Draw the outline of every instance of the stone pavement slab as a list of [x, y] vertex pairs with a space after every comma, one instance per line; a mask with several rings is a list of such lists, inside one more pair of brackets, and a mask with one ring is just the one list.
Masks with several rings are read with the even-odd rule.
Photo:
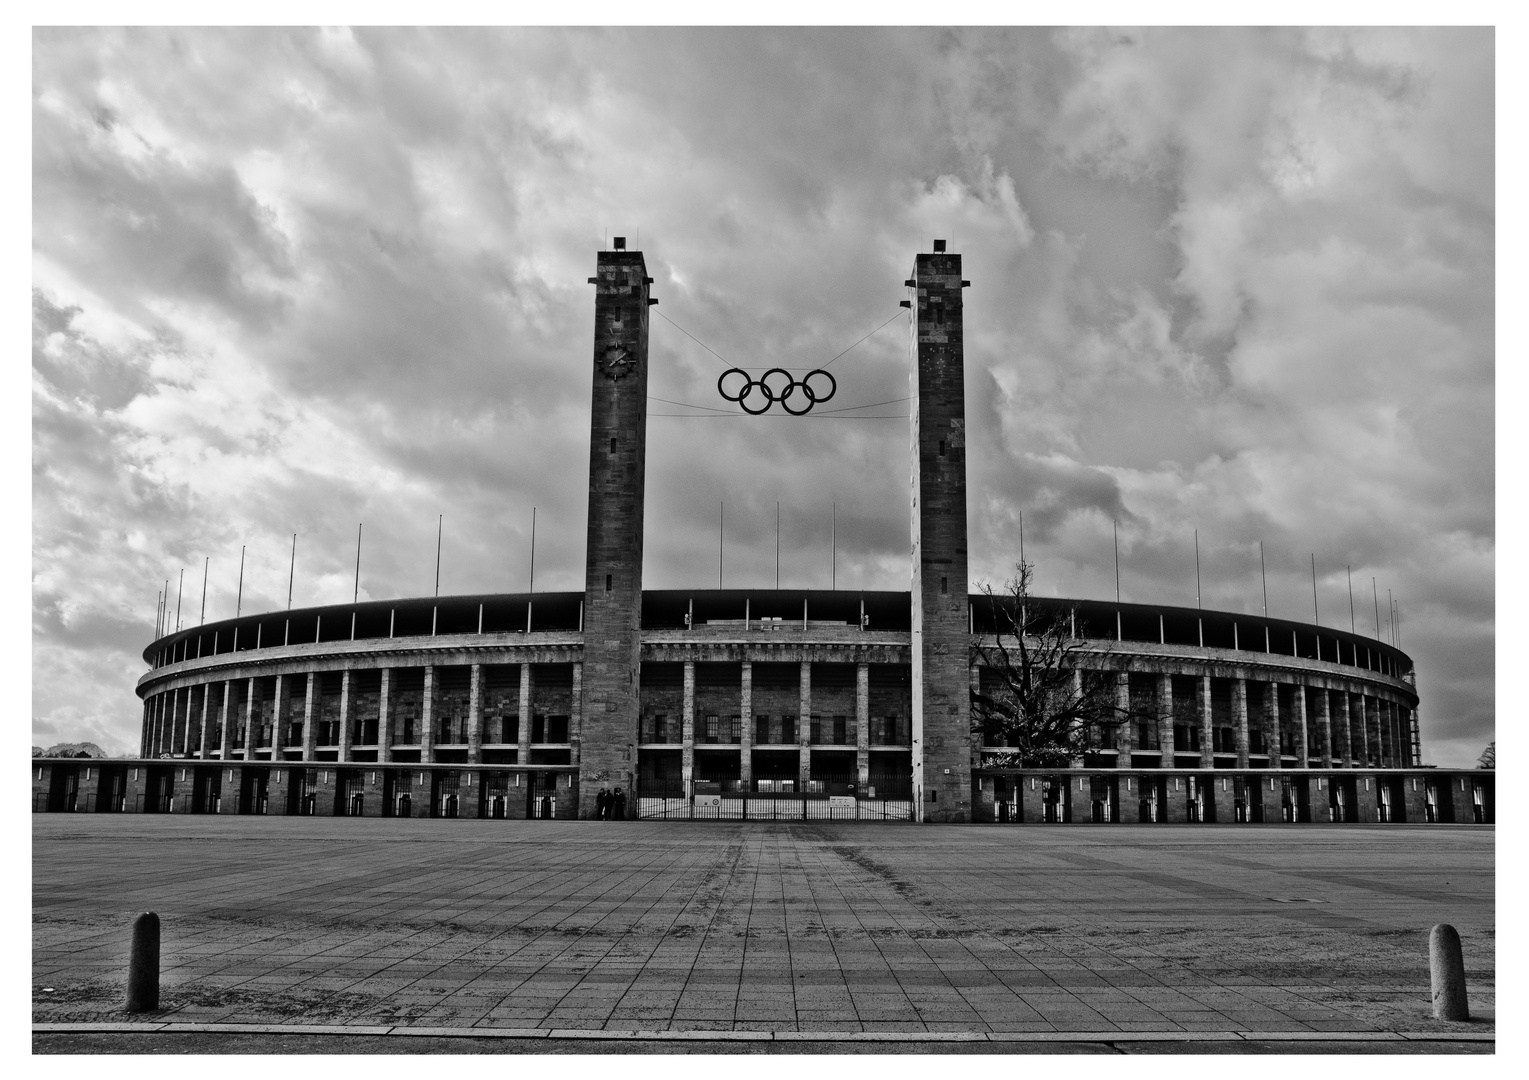
[[1462, 933], [1475, 1032], [1491, 1032], [1495, 1006], [1493, 829], [1443, 826], [1115, 826], [1096, 828], [658, 822], [614, 823], [35, 815], [33, 860], [34, 1022], [119, 1022], [129, 924], [137, 911], [156, 910], [162, 921], [162, 1009], [145, 1020], [431, 1029], [622, 1030], [922, 1035], [1128, 1033], [1360, 1033], [1460, 1031], [1428, 1016], [1427, 932], [1435, 922], [1449, 921]]

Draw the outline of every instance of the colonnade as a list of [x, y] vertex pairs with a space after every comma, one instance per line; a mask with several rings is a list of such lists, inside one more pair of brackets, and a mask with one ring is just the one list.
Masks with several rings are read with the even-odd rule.
[[[700, 744], [707, 750], [736, 751], [739, 755], [739, 780], [746, 790], [753, 784], [753, 753], [756, 746], [778, 748], [794, 744], [758, 743], [756, 737], [753, 686], [753, 662], [741, 661], [738, 707], [739, 739]], [[795, 737], [798, 782], [803, 784], [811, 778], [811, 749], [848, 749], [848, 745], [812, 739], [813, 698], [812, 683], [813, 661], [800, 661]], [[857, 662], [855, 669], [854, 739], [855, 769], [860, 784], [868, 784], [870, 769], [870, 664]], [[695, 757], [697, 742], [696, 717], [696, 661], [683, 661], [681, 729], [679, 742], [682, 778], [687, 782], [696, 778]]]
[[[517, 750], [516, 763], [530, 763], [536, 663], [492, 665], [519, 668], [517, 740], [512, 744], [484, 740], [484, 663], [314, 670], [210, 680], [152, 693], [145, 701], [141, 749], [143, 757], [170, 755], [227, 760], [255, 760], [258, 751], [274, 759], [327, 760], [392, 762], [395, 749], [405, 749], [422, 763], [437, 762], [437, 750], [449, 747], [455, 760], [481, 764], [485, 746]], [[1148, 674], [1112, 671], [1120, 715], [1133, 717], [1115, 730], [1116, 768], [1143, 767], [1156, 752], [1159, 768], [1179, 765], [1175, 758], [1197, 753], [1199, 767], [1231, 766], [1245, 768], [1261, 757], [1272, 767], [1403, 767], [1416, 765], [1417, 713], [1406, 701], [1374, 692], [1378, 687], [1312, 685], [1297, 680], [1230, 678], [1230, 714], [1214, 715], [1211, 675], [1160, 671]], [[680, 738], [649, 743], [656, 749], [679, 749], [683, 779], [696, 778], [696, 747], [739, 753], [739, 777], [746, 786], [753, 781], [753, 750], [784, 746], [755, 739], [753, 662], [741, 660], [736, 714], [741, 722], [736, 740], [708, 742], [697, 733], [696, 661], [683, 661]], [[437, 740], [437, 682], [442, 666], [469, 668], [465, 742]], [[812, 739], [814, 661], [800, 660], [795, 739], [798, 779], [810, 779], [812, 748], [849, 750], [849, 745]], [[870, 664], [855, 663], [854, 734], [855, 772], [867, 783], [872, 758]], [[420, 730], [415, 741], [400, 740], [392, 722], [400, 671], [423, 672]], [[359, 741], [354, 688], [359, 675], [374, 672], [379, 678], [376, 743]], [[324, 675], [339, 675], [337, 739], [318, 744], [320, 688]], [[569, 741], [536, 745], [576, 746], [583, 664], [572, 660]], [[265, 739], [257, 708], [256, 679], [275, 678], [269, 740]], [[1149, 719], [1132, 702], [1131, 678], [1152, 680], [1152, 707]], [[1193, 710], [1174, 709], [1174, 678], [1195, 680]], [[1175, 734], [1192, 715], [1197, 745]]]
[[[1416, 711], [1403, 702], [1373, 694], [1303, 683], [1230, 678], [1230, 726], [1234, 741], [1231, 749], [1218, 751], [1222, 757], [1235, 755], [1236, 768], [1248, 768], [1252, 757], [1265, 757], [1272, 767], [1289, 757], [1297, 768], [1405, 767], [1419, 764], [1414, 758]], [[1137, 723], [1121, 723], [1116, 738], [1117, 768], [1129, 768], [1143, 754], [1160, 753], [1162, 767], [1173, 767], [1176, 755], [1198, 752], [1200, 768], [1216, 767], [1216, 723], [1212, 702], [1212, 675], [1182, 676], [1196, 681], [1194, 714], [1198, 727], [1198, 748], [1176, 746], [1173, 673], [1156, 673], [1153, 679], [1156, 748], [1136, 746], [1140, 729]], [[1115, 672], [1116, 706], [1122, 716], [1133, 716], [1129, 672]], [[1262, 724], [1250, 727], [1249, 684], [1260, 694]], [[1282, 724], [1280, 687], [1290, 688], [1291, 713], [1288, 724]], [[1262, 755], [1252, 748], [1255, 733], [1261, 738]], [[1283, 734], [1291, 733], [1293, 745], [1286, 750]]]
[[[436, 687], [439, 664], [410, 669], [392, 667], [276, 674], [270, 741], [265, 741], [258, 730], [256, 676], [211, 681], [162, 691], [145, 700], [141, 756], [183, 755], [208, 760], [256, 760], [258, 751], [270, 751], [271, 760], [282, 760], [285, 753], [306, 761], [315, 760], [318, 749], [336, 751], [336, 762], [353, 762], [357, 751], [368, 752], [363, 761], [392, 762], [394, 749], [418, 750], [420, 763], [434, 763], [438, 748], [466, 749], [468, 764], [481, 763], [484, 745], [483, 663], [471, 663], [469, 669], [466, 742], [437, 741]], [[393, 712], [396, 675], [401, 670], [423, 670], [419, 739], [408, 743], [396, 741]], [[364, 670], [380, 673], [376, 743], [358, 743], [353, 691], [354, 677]], [[519, 667], [517, 763], [526, 765], [532, 756], [534, 663], [522, 662]], [[319, 686], [324, 674], [340, 674], [337, 740], [322, 746], [317, 743]], [[572, 711], [570, 735], [576, 731], [583, 665], [575, 660], [572, 667]], [[282, 736], [300, 726], [300, 741], [295, 743]], [[301, 693], [301, 716], [295, 715], [291, 702]]]

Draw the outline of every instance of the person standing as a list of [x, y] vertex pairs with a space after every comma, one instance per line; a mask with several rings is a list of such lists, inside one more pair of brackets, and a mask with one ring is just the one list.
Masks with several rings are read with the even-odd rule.
[[615, 820], [625, 820], [626, 796], [622, 789], [618, 786], [614, 792], [614, 812], [613, 816]]
[[597, 820], [604, 820], [607, 816], [607, 811], [609, 800], [609, 793], [607, 789], [603, 787], [598, 790], [596, 801], [596, 816]]

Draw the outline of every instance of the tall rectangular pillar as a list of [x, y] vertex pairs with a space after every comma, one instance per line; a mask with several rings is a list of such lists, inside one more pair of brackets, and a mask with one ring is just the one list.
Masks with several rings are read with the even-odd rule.
[[1124, 671], [1115, 673], [1115, 704], [1117, 723], [1116, 730], [1117, 750], [1116, 767], [1122, 769], [1130, 768], [1135, 734], [1135, 726], [1131, 716], [1129, 673]]
[[316, 730], [315, 698], [318, 694], [320, 677], [317, 673], [309, 671], [305, 677], [303, 715], [302, 760], [310, 761], [315, 760]]
[[521, 663], [519, 672], [517, 738], [517, 764], [524, 766], [530, 764], [533, 708], [534, 672], [533, 664]]
[[913, 317], [910, 321], [912, 604], [912, 779], [917, 821], [970, 822], [971, 818], [970, 626], [969, 621], [964, 388], [963, 288], [961, 256], [944, 251], [944, 241], [935, 241], [935, 253], [918, 253], [908, 284]]
[[695, 665], [693, 661], [684, 661], [682, 672], [682, 739], [682, 781], [688, 785], [694, 778], [695, 708]]
[[744, 660], [741, 664], [740, 695], [740, 784], [742, 791], [746, 793], [752, 790], [752, 755], [754, 731], [754, 724], [752, 706], [752, 663]]
[[286, 745], [288, 732], [283, 729], [290, 714], [290, 693], [291, 677], [279, 674], [275, 677], [270, 744], [272, 761], [279, 761], [283, 759], [282, 748]]
[[350, 712], [351, 684], [351, 669], [345, 669], [341, 676], [341, 688], [339, 705], [338, 762], [349, 762], [353, 743]]
[[201, 708], [199, 720], [199, 733], [195, 757], [206, 760], [211, 758], [210, 735], [210, 722], [211, 712], [209, 706], [213, 683], [204, 683], [201, 688]]
[[435, 720], [435, 665], [428, 664], [424, 666], [421, 712], [421, 729], [419, 736], [421, 763], [433, 763], [435, 736], [434, 726]]
[[390, 762], [393, 737], [390, 722], [390, 677], [391, 669], [384, 667], [380, 673], [380, 680], [378, 706], [378, 742], [377, 759], [379, 763]]
[[811, 683], [811, 664], [807, 661], [801, 661], [800, 668], [798, 721], [797, 728], [798, 762], [798, 790], [806, 790], [806, 784], [810, 778], [810, 749], [812, 732], [811, 715], [812, 706]]
[[649, 317], [649, 284], [642, 252], [625, 250], [624, 238], [615, 239], [612, 250], [598, 253], [595, 297], [585, 591], [583, 622], [583, 704], [578, 817], [594, 818], [599, 788], [612, 785], [635, 792], [640, 701], [639, 688]]
[[254, 716], [256, 693], [256, 679], [252, 676], [248, 681], [245, 702], [244, 731], [244, 760], [255, 760], [255, 743]]
[[856, 669], [856, 752], [857, 790], [862, 792], [869, 785], [869, 665], [865, 663], [858, 663]]
[[1160, 759], [1160, 767], [1171, 768], [1175, 763], [1174, 699], [1172, 677], [1168, 674], [1158, 674], [1156, 681], [1156, 702]]
[[1334, 737], [1339, 753], [1334, 753], [1335, 765], [1346, 768], [1353, 767], [1352, 734], [1350, 724], [1349, 695], [1346, 689], [1338, 694], [1338, 707], [1334, 721]]
[[1201, 745], [1200, 758], [1201, 768], [1214, 768], [1214, 732], [1211, 685], [1211, 677], [1203, 674], [1198, 681], [1198, 706]]
[[1296, 767], [1302, 769], [1309, 768], [1308, 716], [1306, 688], [1298, 684], [1293, 689], [1294, 716], [1292, 723], [1295, 730], [1295, 743]]
[[222, 706], [220, 713], [220, 747], [219, 756], [221, 761], [227, 761], [232, 757], [233, 725], [234, 718], [230, 714], [232, 680], [225, 680], [223, 684]]
[[[570, 765], [579, 766], [582, 759], [583, 731], [583, 694], [582, 690], [583, 668], [582, 662], [574, 661], [571, 666], [570, 718], [569, 722], [570, 756]], [[629, 794], [634, 806], [637, 795], [635, 790]]]
[[1283, 745], [1278, 688], [1276, 683], [1270, 682], [1265, 684], [1264, 737], [1270, 768], [1282, 768]]
[[[467, 739], [468, 745], [468, 763], [477, 764], [481, 762], [482, 729], [481, 705], [482, 695], [482, 664], [475, 663], [470, 666], [470, 678]], [[571, 730], [569, 736], [572, 741], [576, 738]]]
[[1243, 769], [1249, 768], [1249, 726], [1247, 702], [1247, 684], [1245, 679], [1236, 678], [1232, 680], [1231, 698], [1233, 717], [1236, 733], [1236, 741], [1237, 767]]
[[1321, 761], [1323, 768], [1332, 768], [1334, 763], [1332, 729], [1329, 691], [1325, 688], [1317, 690], [1317, 721]]

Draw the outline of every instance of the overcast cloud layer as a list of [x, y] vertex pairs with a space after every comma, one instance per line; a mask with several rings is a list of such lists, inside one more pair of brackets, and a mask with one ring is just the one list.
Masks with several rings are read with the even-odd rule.
[[205, 617], [232, 616], [243, 544], [245, 612], [285, 606], [291, 533], [298, 532], [294, 606], [350, 599], [357, 522], [365, 522], [361, 597], [428, 595], [433, 585], [437, 514], [445, 515], [441, 592], [516, 591], [527, 583], [531, 507], [537, 507], [537, 589], [582, 588], [594, 258], [607, 232], [642, 246], [660, 303], [652, 323], [650, 394], [715, 409], [722, 362], [676, 326], [743, 367], [813, 367], [890, 318], [892, 322], [838, 361], [836, 407], [891, 403], [831, 417], [749, 419], [651, 402], [645, 580], [648, 587], [716, 586], [718, 501], [726, 501], [726, 585], [773, 585], [775, 502], [782, 504], [782, 585], [827, 588], [834, 503], [841, 588], [908, 588], [907, 330], [898, 305], [914, 254], [940, 236], [965, 256], [972, 577], [1001, 581], [1019, 554], [1019, 514], [1042, 592], [1105, 599], [1115, 592], [1110, 523], [1118, 517], [1124, 599], [1193, 605], [1197, 528], [1205, 606], [1261, 611], [1258, 541], [1267, 551], [1270, 614], [1310, 620], [1314, 552], [1321, 623], [1348, 628], [1351, 565], [1358, 630], [1374, 633], [1373, 576], [1385, 637], [1389, 589], [1402, 609], [1401, 643], [1417, 660], [1425, 761], [1469, 766], [1494, 734], [1494, 43], [1490, 31], [413, 31], [36, 31], [33, 39], [34, 744], [89, 738], [118, 753], [137, 745], [141, 652], [153, 635], [156, 591], [186, 568], [181, 623], [201, 617], [203, 557], [211, 557]]

